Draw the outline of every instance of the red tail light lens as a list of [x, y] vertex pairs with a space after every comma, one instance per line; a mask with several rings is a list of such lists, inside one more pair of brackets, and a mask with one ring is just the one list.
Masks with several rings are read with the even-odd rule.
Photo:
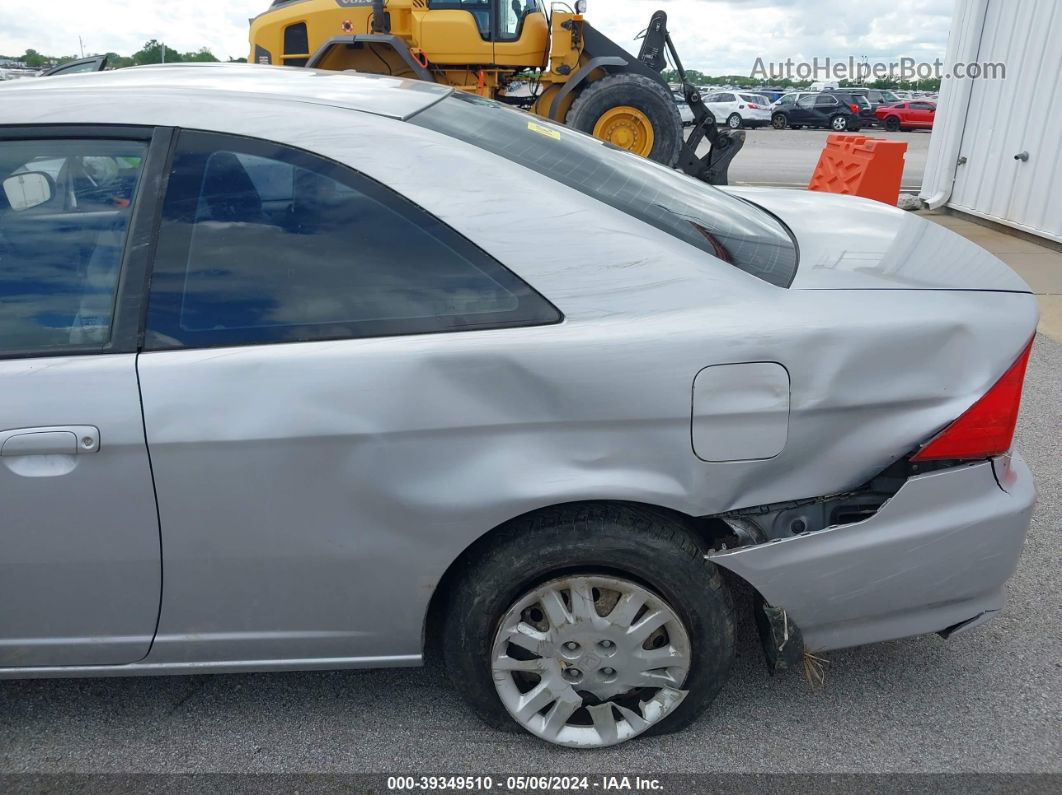
[[1025, 373], [1032, 346], [1031, 341], [1023, 352], [993, 387], [962, 415], [924, 446], [911, 460], [920, 461], [951, 459], [981, 459], [1005, 453], [1010, 449], [1020, 406], [1020, 402]]
[[858, 114], [859, 110], [859, 105], [854, 103], [850, 105], [850, 108], [852, 112]]
[[751, 109], [759, 109], [760, 106], [758, 104], [750, 103], [749, 102], [748, 107]]

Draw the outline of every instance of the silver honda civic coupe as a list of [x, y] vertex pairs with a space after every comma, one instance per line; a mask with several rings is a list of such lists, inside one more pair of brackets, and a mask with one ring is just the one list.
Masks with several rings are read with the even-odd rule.
[[933, 223], [868, 200], [784, 190], [711, 187], [558, 125], [439, 86], [381, 77], [252, 66], [152, 67], [11, 83], [0, 94], [0, 677], [85, 676], [413, 666], [436, 654], [477, 714], [564, 746], [604, 746], [690, 724], [724, 685], [734, 652], [733, 588], [748, 589], [769, 666], [783, 669], [816, 652], [924, 633], [951, 635], [995, 616], [1019, 557], [1035, 497], [1031, 474], [1011, 442], [1038, 308], [1026, 284], [993, 256]]

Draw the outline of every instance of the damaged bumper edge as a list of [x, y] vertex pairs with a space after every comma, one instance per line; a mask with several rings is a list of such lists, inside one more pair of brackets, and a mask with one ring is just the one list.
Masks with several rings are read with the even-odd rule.
[[815, 652], [952, 629], [985, 615], [985, 621], [1003, 607], [1003, 586], [1016, 569], [1036, 497], [1032, 476], [1021, 456], [1014, 452], [1006, 463], [1005, 491], [997, 480], [996, 463], [987, 461], [911, 477], [875, 515], [865, 521], [709, 555], [712, 561], [748, 581], [771, 606], [782, 608], [803, 634], [804, 645]]

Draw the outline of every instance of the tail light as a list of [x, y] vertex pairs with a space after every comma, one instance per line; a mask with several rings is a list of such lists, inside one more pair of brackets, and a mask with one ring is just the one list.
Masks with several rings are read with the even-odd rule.
[[859, 110], [859, 105], [854, 103], [850, 105], [850, 108], [853, 113], [858, 114]]
[[1031, 341], [1023, 352], [991, 389], [963, 414], [929, 442], [913, 457], [911, 461], [981, 459], [1006, 453], [1011, 446], [1019, 410], [1024, 378], [1032, 346]]
[[753, 103], [749, 103], [748, 106], [751, 109], [760, 109], [760, 105]]

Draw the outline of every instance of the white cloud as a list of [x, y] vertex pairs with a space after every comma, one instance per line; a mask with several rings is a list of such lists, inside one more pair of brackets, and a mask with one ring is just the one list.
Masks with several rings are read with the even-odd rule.
[[[905, 56], [927, 61], [944, 55], [953, 0], [731, 0], [589, 0], [588, 20], [628, 50], [637, 51], [636, 34], [645, 27], [652, 12], [659, 8], [668, 11], [670, 28], [685, 66], [708, 72], [748, 74], [759, 56], [766, 61], [805, 60], [817, 57], [846, 58], [850, 56], [889, 60]], [[182, 52], [205, 46], [221, 58], [247, 55], [247, 19], [267, 9], [269, 0], [44, 0], [31, 4], [30, 0], [3, 0], [0, 9], [0, 53], [19, 54], [29, 47], [50, 54], [72, 54], [79, 51], [78, 37], [82, 36], [86, 52], [115, 51], [129, 55], [150, 39], [155, 38]]]

